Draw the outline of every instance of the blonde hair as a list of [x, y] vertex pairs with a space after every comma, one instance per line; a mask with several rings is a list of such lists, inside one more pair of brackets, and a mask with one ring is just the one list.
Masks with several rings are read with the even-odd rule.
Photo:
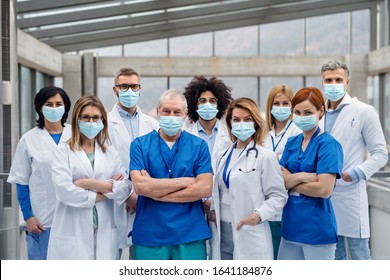
[[273, 87], [268, 94], [266, 111], [267, 125], [267, 130], [270, 131], [275, 123], [275, 118], [271, 113], [272, 108], [275, 98], [278, 94], [281, 94], [287, 97], [291, 103], [293, 96], [293, 92], [291, 88], [288, 85], [284, 84], [278, 84]]
[[104, 127], [97, 135], [95, 138], [96, 141], [104, 153], [106, 149], [105, 143], [110, 143], [108, 131], [108, 127], [107, 114], [103, 104], [96, 96], [84, 96], [77, 100], [72, 112], [72, 135], [68, 142], [71, 150], [73, 151], [81, 149], [82, 141], [81, 135], [78, 124], [81, 113], [86, 106], [91, 106], [95, 107], [99, 109], [102, 115], [102, 120]]
[[228, 108], [226, 114], [226, 124], [229, 132], [229, 136], [234, 143], [238, 139], [231, 133], [232, 127], [232, 122], [231, 124], [232, 117], [232, 113], [235, 108], [245, 109], [249, 112], [255, 124], [255, 129], [256, 131], [252, 137], [256, 143], [256, 144], [263, 145], [263, 141], [265, 136], [265, 121], [261, 115], [257, 105], [252, 99], [244, 97], [233, 100]]

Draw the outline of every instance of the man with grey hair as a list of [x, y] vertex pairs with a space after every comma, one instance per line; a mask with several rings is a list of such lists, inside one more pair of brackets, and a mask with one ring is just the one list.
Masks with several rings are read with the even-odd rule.
[[210, 156], [206, 142], [202, 139], [182, 130], [183, 122], [187, 115], [187, 103], [184, 95], [177, 91], [172, 89], [163, 93], [159, 100], [157, 114], [159, 118], [160, 128], [158, 132], [154, 131], [133, 141], [130, 150], [130, 174], [135, 191], [138, 195], [137, 210], [133, 227], [134, 259], [143, 259], [166, 260], [170, 259], [181, 260], [199, 260], [206, 259], [206, 244], [205, 240], [210, 238], [211, 234], [204, 217], [202, 198], [211, 197], [212, 189], [212, 170]]
[[[123, 165], [129, 173], [129, 156], [130, 144], [136, 137], [141, 136], [158, 129], [158, 124], [157, 120], [143, 113], [137, 104], [139, 100], [141, 87], [139, 73], [134, 69], [129, 67], [125, 67], [117, 70], [114, 81], [113, 91], [118, 100], [108, 115], [110, 138], [120, 157]], [[134, 213], [136, 209], [137, 195], [134, 191], [126, 201], [127, 203], [113, 209], [118, 230], [119, 251], [121, 256], [123, 248], [130, 247], [129, 256], [132, 260], [131, 239], [127, 237], [132, 230], [133, 221], [135, 216]]]
[[[388, 153], [384, 136], [378, 115], [373, 107], [360, 101], [355, 97], [351, 97], [347, 92], [349, 84], [349, 69], [342, 61], [332, 60], [322, 66], [321, 72], [324, 89], [323, 93], [326, 99], [326, 113], [322, 121], [322, 127], [331, 134], [341, 143], [344, 153], [344, 161], [342, 178], [337, 180], [331, 199], [334, 209], [338, 230], [338, 241], [335, 255], [336, 259], [347, 259], [349, 255], [351, 259], [360, 259], [367, 260], [372, 258], [369, 247], [369, 239], [370, 235], [369, 224], [368, 201], [366, 187], [366, 181], [376, 172], [385, 165], [388, 159]], [[368, 151], [370, 157], [366, 157]]]

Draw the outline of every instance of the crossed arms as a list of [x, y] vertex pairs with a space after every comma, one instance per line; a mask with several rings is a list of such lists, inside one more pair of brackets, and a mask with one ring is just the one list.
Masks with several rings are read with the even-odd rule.
[[149, 173], [145, 170], [138, 171], [137, 169], [130, 172], [131, 178], [135, 192], [140, 195], [164, 202], [183, 203], [196, 201], [203, 198], [210, 197], [212, 194], [212, 173], [206, 173], [200, 174], [195, 177], [183, 177], [167, 179], [164, 178], [158, 179], [150, 177]]

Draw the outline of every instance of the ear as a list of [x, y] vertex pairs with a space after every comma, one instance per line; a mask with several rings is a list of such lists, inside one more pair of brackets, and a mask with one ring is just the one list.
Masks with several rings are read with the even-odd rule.
[[119, 96], [119, 94], [117, 88], [114, 86], [113, 89], [114, 93], [118, 98]]

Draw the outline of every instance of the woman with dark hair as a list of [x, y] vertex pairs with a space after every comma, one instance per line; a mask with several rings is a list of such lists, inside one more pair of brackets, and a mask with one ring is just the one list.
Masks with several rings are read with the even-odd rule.
[[114, 219], [114, 201], [118, 205], [122, 204], [130, 194], [130, 184], [126, 175], [126, 170], [123, 166], [116, 150], [110, 143], [107, 124], [107, 113], [101, 101], [96, 96], [83, 96], [75, 104], [72, 115], [72, 135], [68, 142], [60, 145], [55, 153], [52, 165], [52, 179], [54, 183], [57, 199], [56, 209], [53, 221], [52, 232], [49, 243], [48, 259], [118, 259], [118, 238], [117, 229]]
[[273, 250], [271, 233], [268, 220], [281, 212], [287, 200], [287, 193], [284, 187], [282, 172], [275, 153], [263, 147], [265, 131], [265, 122], [260, 113], [257, 104], [249, 98], [238, 98], [231, 103], [226, 114], [226, 122], [230, 137], [234, 143], [224, 153], [220, 159], [214, 177], [214, 198], [209, 217], [214, 223], [211, 245], [212, 250], [211, 259], [234, 260], [244, 260], [273, 259]]
[[[193, 124], [187, 130], [188, 132], [205, 140], [208, 146], [211, 157], [213, 171], [216, 167], [217, 161], [220, 158], [221, 152], [232, 144], [227, 131], [225, 123], [220, 120], [225, 113], [230, 103], [233, 99], [231, 95], [231, 88], [225, 85], [223, 81], [214, 77], [208, 79], [203, 76], [195, 76], [185, 89], [184, 94], [186, 98], [188, 106], [188, 115]], [[209, 212], [211, 201], [206, 199], [204, 203], [205, 209], [205, 213]]]
[[330, 198], [334, 188], [336, 179], [341, 177], [343, 162], [343, 152], [340, 143], [328, 133], [321, 130], [318, 124], [325, 112], [325, 105], [322, 93], [318, 88], [312, 87], [299, 89], [292, 100], [293, 122], [302, 130], [301, 134], [289, 138], [280, 161], [282, 168], [285, 182], [285, 186], [289, 193], [288, 201], [283, 210], [282, 221], [282, 236], [277, 259], [287, 260], [289, 259], [330, 260], [334, 259], [337, 240], [337, 233], [336, 222]]
[[66, 142], [70, 137], [71, 133], [71, 129], [70, 125], [65, 124], [71, 104], [69, 97], [63, 89], [55, 86], [48, 86], [43, 88], [36, 94], [34, 102], [35, 110], [38, 115], [37, 126], [23, 135], [18, 144], [8, 179], [8, 183], [16, 183], [19, 203], [26, 223], [26, 238], [28, 259], [41, 260], [46, 259], [48, 244], [55, 207], [56, 201], [54, 186], [51, 180], [51, 167], [53, 155], [59, 143]]

